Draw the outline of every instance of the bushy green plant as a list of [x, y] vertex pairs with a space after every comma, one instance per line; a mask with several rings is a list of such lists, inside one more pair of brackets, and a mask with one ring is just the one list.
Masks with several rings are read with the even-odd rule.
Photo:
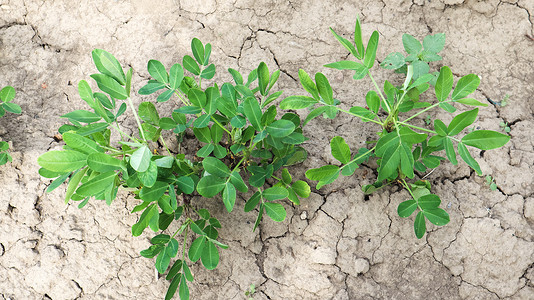
[[[18, 104], [11, 102], [15, 97], [15, 93], [16, 95], [15, 89], [11, 86], [6, 86], [0, 90], [0, 117], [2, 117], [8, 112], [17, 114], [21, 114], [21, 108]], [[12, 161], [12, 157], [8, 152], [9, 146], [8, 142], [4, 141], [0, 141], [0, 166]]]
[[[403, 84], [398, 85], [386, 80], [381, 88], [373, 77], [371, 71], [375, 62], [379, 36], [376, 30], [372, 34], [365, 48], [363, 43], [360, 22], [357, 18], [353, 43], [332, 31], [335, 37], [355, 59], [339, 61], [324, 66], [331, 68], [354, 71], [354, 80], [360, 80], [368, 77], [375, 88], [367, 93], [365, 99], [367, 107], [353, 106], [348, 111], [339, 107], [340, 101], [334, 99], [332, 89], [326, 77], [321, 73], [315, 74], [315, 83], [304, 70], [299, 70], [299, 78], [303, 88], [312, 96], [289, 96], [282, 101], [280, 107], [284, 109], [297, 109], [312, 108], [305, 120], [304, 125], [319, 115], [333, 119], [339, 111], [359, 118], [364, 122], [370, 122], [378, 125], [377, 139], [366, 143], [374, 146], [352, 151], [343, 138], [339, 136], [332, 138], [330, 144], [332, 156], [342, 165], [327, 165], [306, 171], [306, 177], [311, 180], [318, 181], [316, 189], [331, 183], [341, 175], [351, 176], [359, 165], [372, 157], [377, 157], [378, 175], [375, 184], [363, 186], [364, 193], [370, 193], [388, 184], [398, 183], [409, 192], [411, 199], [398, 204], [398, 216], [405, 218], [418, 211], [414, 221], [414, 230], [417, 238], [422, 238], [426, 231], [426, 219], [437, 226], [446, 225], [450, 220], [448, 213], [440, 207], [441, 199], [431, 192], [430, 182], [421, 179], [411, 183], [405, 179], [415, 179], [429, 168], [434, 169], [444, 160], [449, 160], [454, 166], [458, 163], [455, 147], [462, 160], [475, 170], [478, 175], [482, 175], [479, 165], [471, 155], [466, 146], [470, 146], [483, 150], [488, 150], [501, 147], [509, 141], [510, 137], [499, 132], [487, 130], [475, 130], [465, 135], [462, 134], [463, 130], [475, 121], [478, 113], [478, 108], [466, 111], [456, 115], [448, 125], [438, 119], [433, 120], [433, 130], [416, 124], [424, 124], [423, 120], [415, 119], [434, 109], [440, 108], [452, 114], [456, 111], [455, 105], [488, 106], [468, 96], [478, 88], [480, 81], [478, 75], [472, 74], [461, 77], [454, 88], [453, 75], [449, 67], [443, 66], [439, 72], [430, 73], [429, 62], [437, 61], [442, 58], [437, 54], [445, 47], [445, 34], [437, 34], [426, 36], [422, 43], [410, 35], [404, 33], [402, 40], [407, 56], [397, 52], [389, 54], [381, 63], [382, 67], [406, 75]], [[433, 91], [433, 96], [426, 96], [428, 91]], [[438, 154], [445, 150], [445, 157]]]
[[[81, 209], [90, 199], [104, 200], [109, 206], [115, 198], [120, 187], [127, 189], [140, 201], [131, 213], [141, 212], [139, 219], [132, 227], [132, 236], [141, 236], [147, 227], [157, 234], [150, 239], [151, 246], [141, 252], [142, 257], [155, 258], [155, 267], [160, 274], [167, 272], [166, 279], [171, 281], [165, 299], [171, 299], [177, 290], [181, 300], [190, 298], [187, 282], [194, 280], [189, 265], [200, 260], [206, 269], [214, 269], [219, 263], [218, 247], [225, 249], [229, 247], [218, 241], [218, 230], [223, 225], [194, 199], [200, 197], [213, 198], [219, 195], [228, 212], [232, 211], [238, 198], [237, 192], [249, 196], [244, 209], [249, 212], [257, 208], [258, 214], [253, 230], [258, 226], [264, 214], [279, 223], [287, 217], [284, 207], [279, 201], [287, 198], [294, 204], [299, 204], [299, 197], [309, 197], [310, 187], [303, 180], [294, 180], [286, 167], [303, 161], [308, 155], [299, 145], [308, 139], [302, 134], [301, 121], [295, 113], [285, 113], [279, 118], [277, 108], [273, 103], [283, 92], [272, 90], [279, 76], [279, 71], [270, 72], [263, 62], [244, 79], [238, 71], [229, 69], [234, 82], [212, 83], [203, 88], [202, 80], [210, 80], [215, 76], [216, 66], [209, 63], [211, 45], [194, 38], [191, 44], [193, 56], [185, 55], [181, 64], [175, 63], [168, 72], [161, 62], [152, 59], [148, 63], [148, 72], [154, 78], [137, 91], [141, 96], [159, 92], [156, 102], [165, 102], [172, 98], [180, 105], [173, 111], [158, 111], [152, 102], [143, 102], [136, 108], [131, 100], [132, 68], [125, 73], [119, 61], [110, 53], [97, 49], [91, 53], [99, 73], [90, 76], [101, 91], [94, 91], [86, 80], [80, 81], [78, 87], [80, 96], [91, 109], [73, 111], [62, 116], [71, 122], [58, 128], [65, 143], [63, 150], [50, 151], [41, 155], [38, 160], [41, 176], [55, 179], [50, 186], [52, 190], [68, 179], [65, 201], [77, 201]], [[136, 122], [138, 134], [130, 135], [121, 129], [118, 119], [129, 107]], [[196, 153], [184, 153], [182, 142], [203, 145]], [[169, 148], [168, 137], [177, 137], [178, 147]], [[195, 140], [187, 140], [187, 130], [194, 135]], [[116, 132], [118, 140], [112, 139], [112, 131]], [[186, 77], [184, 69], [192, 75]]]

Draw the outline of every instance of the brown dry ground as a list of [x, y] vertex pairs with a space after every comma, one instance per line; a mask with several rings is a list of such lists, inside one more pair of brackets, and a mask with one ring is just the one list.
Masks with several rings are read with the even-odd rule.
[[[128, 213], [136, 202], [124, 192], [110, 207], [94, 201], [80, 211], [74, 204], [63, 205], [64, 185], [49, 195], [44, 192], [50, 181], [39, 177], [36, 157], [48, 150], [62, 147], [53, 137], [64, 120], [58, 116], [86, 106], [77, 94], [77, 83], [95, 71], [90, 55], [92, 48], [103, 48], [114, 54], [124, 65], [134, 67], [134, 86], [136, 90], [147, 80], [146, 62], [153, 57], [170, 66], [189, 53], [190, 40], [194, 37], [213, 44], [212, 57], [220, 72], [217, 79], [230, 80], [224, 70], [229, 67], [248, 72], [263, 60], [270, 68], [283, 70], [278, 86], [287, 95], [304, 93], [295, 80], [299, 67], [311, 73], [325, 72], [344, 108], [364, 103], [364, 94], [372, 87], [368, 80], [354, 82], [349, 73], [326, 69], [321, 65], [345, 58], [347, 54], [327, 30], [330, 26], [349, 38], [357, 14], [361, 15], [366, 39], [374, 29], [380, 31], [379, 62], [391, 51], [402, 51], [401, 35], [406, 32], [420, 39], [429, 33], [446, 32], [447, 40], [442, 62], [431, 67], [438, 69], [442, 63], [451, 66], [456, 78], [474, 72], [483, 78], [475, 98], [498, 101], [509, 93], [509, 104], [504, 107], [492, 105], [482, 110], [475, 126], [498, 131], [501, 120], [510, 123], [512, 140], [502, 149], [484, 152], [472, 151], [485, 173], [494, 177], [500, 189], [494, 192], [462, 162], [457, 167], [446, 163], [427, 177], [452, 216], [449, 226], [434, 228], [420, 241], [414, 237], [411, 220], [400, 219], [396, 214], [397, 204], [409, 196], [393, 186], [365, 199], [360, 187], [376, 178], [370, 168], [359, 169], [354, 176], [341, 179], [329, 187], [316, 191], [297, 208], [285, 203], [289, 218], [278, 224], [266, 219], [257, 233], [251, 232], [255, 213], [242, 213], [242, 201], [232, 214], [226, 214], [221, 203], [206, 203], [222, 222], [221, 238], [231, 249], [222, 252], [220, 266], [213, 272], [194, 266], [195, 282], [190, 286], [194, 299], [243, 299], [249, 284], [257, 285], [256, 299], [534, 299], [534, 219], [533, 150], [534, 41], [524, 35], [533, 35], [534, 7], [533, 0], [478, 0], [288, 1], [259, 0], [71, 1], [0, 0], [0, 86], [13, 85], [17, 91], [16, 101], [23, 107], [23, 115], [8, 115], [0, 120], [1, 139], [13, 141], [13, 162], [0, 168], [0, 299], [141, 299], [162, 298], [169, 283], [154, 274], [153, 261], [140, 257], [139, 251], [147, 247], [150, 233], [132, 239], [129, 228], [139, 217]], [[305, 170], [332, 161], [327, 144], [334, 135], [342, 135], [353, 148], [363, 146], [377, 128], [343, 116], [333, 121], [318, 119], [305, 129], [312, 138], [306, 145], [311, 157], [305, 166], [296, 167], [296, 176], [303, 180]], [[391, 72], [375, 69], [375, 78], [381, 83]], [[450, 114], [435, 112], [448, 123]], [[134, 96], [135, 102], [154, 98]], [[132, 123], [131, 118], [125, 118], [125, 126]]]

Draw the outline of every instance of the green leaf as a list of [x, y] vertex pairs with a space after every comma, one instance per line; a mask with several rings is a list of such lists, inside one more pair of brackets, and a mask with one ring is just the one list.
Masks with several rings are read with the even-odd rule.
[[349, 146], [348, 146], [343, 138], [339, 136], [333, 137], [330, 143], [331, 151], [332, 156], [343, 164], [347, 164], [350, 160], [351, 156], [351, 152]]
[[193, 262], [195, 262], [199, 260], [201, 256], [203, 250], [206, 244], [205, 241], [206, 241], [206, 237], [202, 235], [194, 240], [189, 249], [188, 254], [189, 259]]
[[156, 259], [155, 266], [157, 270], [160, 274], [163, 274], [167, 269], [170, 263], [170, 259], [171, 257], [167, 255], [165, 251], [160, 252], [160, 253]]
[[281, 119], [272, 123], [267, 126], [266, 131], [272, 136], [276, 138], [279, 138], [287, 136], [292, 133], [295, 129], [295, 124], [292, 122], [288, 120]]
[[114, 183], [117, 176], [114, 171], [110, 171], [98, 175], [94, 177], [90, 180], [84, 183], [76, 190], [76, 194], [83, 196], [93, 196], [98, 194], [110, 188]]
[[204, 197], [209, 198], [211, 198], [218, 194], [225, 186], [225, 180], [222, 179], [218, 177], [212, 175], [208, 175], [201, 178], [197, 185], [197, 189], [198, 193]]
[[414, 230], [417, 238], [420, 239], [423, 237], [426, 232], [426, 225], [424, 215], [422, 211], [420, 211], [417, 215], [414, 224]]
[[291, 185], [291, 187], [293, 190], [299, 197], [306, 198], [311, 194], [311, 190], [309, 185], [305, 182], [301, 180], [299, 180], [297, 181]]
[[438, 135], [442, 136], [446, 136], [448, 135], [448, 131], [447, 127], [441, 120], [437, 119], [435, 120], [434, 121], [434, 128], [438, 134]]
[[319, 168], [307, 170], [305, 174], [308, 179], [316, 181], [319, 181], [316, 188], [319, 189], [323, 186], [332, 182], [336, 179], [339, 175], [340, 168], [338, 166], [330, 165], [326, 165]]
[[351, 42], [344, 38], [340, 36], [331, 28], [330, 29], [332, 33], [339, 42], [352, 54], [356, 57], [359, 57], [359, 55], [357, 51]]
[[155, 214], [157, 214], [158, 208], [157, 210], [157, 205], [153, 204], [152, 204], [146, 208], [141, 215], [138, 222], [132, 226], [132, 234], [133, 236], [137, 236], [141, 235], [144, 230], [148, 225], [149, 222]]
[[184, 77], [184, 73], [183, 68], [180, 64], [174, 64], [171, 68], [169, 74], [169, 82], [172, 89], [175, 90], [179, 88], [181, 84]]
[[61, 116], [63, 118], [67, 118], [74, 121], [84, 123], [92, 123], [98, 121], [103, 118], [98, 115], [92, 112], [84, 110], [76, 110]]
[[210, 54], [211, 56], [212, 47], [210, 43], [208, 43], [205, 45], [204, 54], [204, 60], [203, 64], [204, 66], [208, 64], [209, 62]]
[[195, 75], [199, 75], [200, 73], [200, 68], [196, 61], [190, 56], [189, 55], [185, 55], [182, 62], [183, 68], [184, 68], [190, 72]]
[[315, 76], [315, 80], [317, 84], [317, 88], [319, 93], [323, 100], [326, 104], [333, 105], [334, 103], [333, 96], [333, 92], [327, 78], [321, 73], [317, 73]]
[[164, 195], [167, 190], [169, 186], [169, 184], [164, 182], [158, 181], [157, 181], [150, 187], [146, 187], [146, 186], [141, 189], [139, 193], [139, 196], [142, 200], [151, 202], [153, 201], [157, 201]]
[[257, 192], [253, 194], [246, 203], [244, 207], [244, 212], [248, 212], [251, 211], [257, 206], [261, 199], [261, 193], [259, 192]]
[[[170, 269], [166, 277], [167, 280], [170, 280], [180, 276], [182, 274], [178, 274], [178, 273], [182, 268], [182, 260], [176, 260], [172, 267]], [[172, 282], [171, 285], [172, 287]], [[174, 283], [174, 280], [173, 281]], [[170, 290], [170, 287], [169, 288]]]
[[200, 157], [206, 157], [212, 153], [215, 147], [213, 144], [208, 144], [206, 145], [197, 151], [197, 156]]
[[413, 214], [413, 213], [417, 208], [417, 203], [415, 200], [411, 199], [403, 202], [399, 204], [397, 210], [398, 214], [401, 218], [405, 218], [408, 217]]
[[106, 51], [100, 49], [96, 49], [92, 51], [92, 57], [95, 64], [99, 72], [103, 74], [107, 75], [114, 79], [121, 85], [125, 85], [126, 81], [126, 77], [120, 64], [116, 58], [110, 53]]
[[176, 183], [178, 187], [183, 193], [187, 194], [191, 194], [194, 190], [195, 186], [194, 182], [192, 178], [187, 176], [182, 176], [176, 179]]
[[433, 209], [428, 209], [423, 211], [423, 212], [425, 216], [429, 221], [435, 225], [440, 226], [446, 225], [450, 220], [448, 213], [444, 210], [440, 208], [435, 208]]
[[404, 56], [400, 53], [399, 52], [395, 52], [389, 54], [380, 65], [382, 67], [385, 69], [394, 69], [392, 70], [398, 69], [405, 65], [405, 60]]
[[225, 206], [228, 212], [232, 211], [235, 204], [236, 198], [236, 190], [233, 184], [229, 182], [226, 182], [225, 185], [222, 195], [222, 199]]
[[461, 142], [459, 143], [458, 144], [458, 152], [461, 158], [472, 168], [476, 171], [479, 176], [483, 175], [482, 174], [480, 167], [476, 160], [472, 157], [465, 145]]
[[262, 131], [263, 129], [262, 125], [261, 124], [262, 113], [258, 102], [255, 98], [251, 97], [246, 97], [243, 103], [243, 105], [244, 113], [247, 118], [253, 127], [258, 131]]
[[401, 157], [400, 153], [402, 149], [401, 144], [396, 144], [396, 145], [387, 149], [383, 155], [380, 166], [378, 170], [378, 176], [377, 181], [381, 181], [395, 175], [397, 172], [398, 167], [401, 162]]
[[[167, 291], [165, 296], [165, 300], [171, 300], [175, 294], [177, 290], [181, 280], [182, 276], [181, 274], [176, 274], [175, 276], [166, 278], [169, 280], [172, 278], [172, 280]], [[181, 262], [179, 259], [177, 262]]]
[[405, 49], [405, 50], [408, 54], [412, 54], [416, 55], [420, 53], [422, 49], [422, 46], [420, 42], [412, 36], [408, 34], [403, 34], [402, 39], [403, 45]]
[[57, 178], [50, 184], [46, 190], [47, 193], [51, 192], [64, 183], [69, 176], [70, 174], [68, 173], [66, 173], [61, 175]]
[[367, 68], [362, 64], [354, 61], [348, 60], [342, 60], [344, 61], [340, 61], [324, 65], [325, 67], [332, 68], [339, 70], [360, 70], [363, 68]]
[[363, 63], [369, 70], [373, 67], [376, 55], [377, 47], [378, 47], [379, 35], [377, 31], [374, 31], [371, 36], [367, 45], [367, 46]]
[[272, 201], [279, 200], [287, 198], [288, 194], [288, 192], [286, 188], [282, 187], [272, 187], [265, 189], [262, 193], [262, 197], [268, 201]]
[[263, 62], [261, 62], [257, 70], [258, 74], [258, 81], [259, 91], [262, 96], [265, 96], [267, 93], [267, 89], [269, 82], [270, 78], [270, 74], [267, 65]]
[[103, 74], [92, 74], [91, 76], [96, 82], [99, 88], [104, 92], [109, 94], [112, 98], [123, 100], [128, 98], [125, 88], [114, 79], [113, 78]]
[[439, 107], [450, 113], [454, 113], [456, 110], [456, 108], [449, 103], [447, 102], [441, 102], [443, 103], [439, 103]]
[[213, 157], [206, 157], [202, 162], [202, 164], [205, 170], [212, 175], [214, 175], [218, 177], [227, 177], [230, 175], [230, 171], [226, 165], [218, 159], [217, 159]]
[[189, 300], [189, 295], [190, 295], [186, 280], [186, 276], [181, 276], [181, 279], [179, 289], [179, 294], [180, 300]]
[[453, 77], [452, 72], [449, 67], [445, 66], [443, 66], [440, 71], [435, 87], [435, 93], [438, 101], [441, 102], [447, 99], [452, 89], [453, 81]]
[[286, 215], [286, 211], [282, 205], [278, 203], [268, 202], [266, 202], [262, 205], [265, 207], [265, 211], [270, 218], [274, 221], [277, 222], [281, 222], [285, 220]]
[[208, 79], [208, 80], [213, 78], [216, 72], [216, 68], [214, 64], [210, 64], [209, 66], [201, 71], [200, 76], [201, 78]]
[[436, 33], [438, 34], [430, 35], [426, 36], [423, 41], [423, 45], [424, 49], [431, 52], [436, 53], [440, 52], [444, 48], [445, 42], [445, 34], [443, 33]]
[[0, 90], [0, 100], [6, 103], [12, 101], [14, 98], [16, 93], [14, 88], [11, 86], [6, 86]]
[[413, 178], [414, 176], [414, 161], [411, 149], [407, 144], [403, 143], [400, 148], [399, 151], [401, 163], [400, 164], [402, 173], [408, 177], [409, 178]]
[[149, 60], [148, 62], [147, 69], [150, 75], [157, 81], [161, 83], [169, 83], [169, 75], [168, 75], [164, 66], [160, 61], [156, 60]]
[[245, 193], [248, 191], [248, 187], [247, 186], [240, 175], [238, 170], [235, 170], [231, 172], [230, 177], [230, 182], [240, 191], [244, 193]]
[[207, 100], [206, 94], [201, 90], [195, 88], [191, 88], [188, 92], [188, 97], [192, 104], [198, 107], [202, 108], [206, 106]]
[[422, 195], [418, 200], [417, 199], [418, 205], [421, 209], [422, 210], [434, 209], [438, 207], [441, 203], [441, 202], [440, 198], [436, 195], [432, 194]]
[[362, 65], [361, 64], [361, 68], [355, 70], [355, 73], [353, 77], [354, 80], [360, 80], [364, 78], [367, 74], [369, 70], [368, 68]]
[[69, 203], [68, 202], [71, 198], [75, 191], [78, 187], [79, 184], [86, 173], [88, 169], [84, 168], [73, 175], [69, 181], [65, 195], [65, 204]]
[[478, 130], [470, 133], [465, 136], [461, 140], [463, 144], [475, 147], [482, 150], [489, 150], [499, 148], [503, 146], [510, 140], [510, 136], [499, 132], [488, 130]]
[[478, 100], [471, 98], [465, 98], [463, 99], [455, 100], [455, 102], [460, 103], [466, 105], [474, 106], [478, 106], [487, 107], [488, 105], [489, 104], [479, 102]]
[[[165, 87], [165, 84], [158, 82], [148, 82], [146, 85], [141, 88], [138, 92], [140, 95], [149, 95]], [[172, 73], [172, 69], [171, 67], [171, 71]]]
[[201, 41], [197, 38], [193, 38], [191, 42], [191, 48], [194, 56], [196, 60], [199, 64], [204, 64], [204, 47]]
[[211, 116], [207, 114], [205, 114], [198, 117], [198, 118], [194, 120], [193, 125], [193, 127], [198, 128], [203, 128], [209, 125], [210, 119], [211, 121]]
[[139, 172], [144, 172], [148, 169], [152, 155], [149, 148], [144, 145], [139, 148], [131, 155], [130, 160], [130, 164], [135, 171]]
[[361, 60], [363, 58], [364, 54], [364, 49], [362, 37], [361, 26], [359, 16], [357, 16], [356, 25], [355, 23], [354, 40], [355, 44], [358, 54], [356, 57]]
[[97, 152], [103, 153], [105, 151], [101, 147], [97, 145], [97, 143], [90, 139], [82, 136], [73, 132], [65, 132], [63, 135], [63, 139], [68, 146], [74, 149], [84, 153], [89, 154]]
[[370, 110], [374, 112], [375, 113], [377, 113], [380, 107], [380, 99], [378, 95], [375, 91], [369, 91], [366, 95], [366, 103]]
[[305, 96], [289, 96], [280, 102], [280, 108], [283, 109], [301, 109], [306, 108], [312, 106], [318, 102], [317, 100], [311, 97]]
[[467, 75], [462, 77], [458, 82], [452, 94], [452, 100], [458, 100], [464, 98], [470, 94], [474, 92], [479, 85], [480, 83], [480, 79], [477, 75], [473, 74], [469, 74]]
[[14, 103], [2, 103], [2, 108], [9, 112], [16, 114], [21, 114], [22, 110], [22, 109], [18, 104]]
[[457, 165], [458, 161], [457, 163], [456, 154], [451, 139], [447, 137], [444, 141], [444, 144], [446, 152], [447, 157], [449, 160], [453, 165]]
[[87, 163], [90, 169], [94, 171], [102, 173], [115, 170], [118, 170], [122, 168], [122, 161], [104, 153], [95, 152], [91, 154], [87, 157]]
[[309, 93], [317, 100], [319, 100], [319, 94], [317, 88], [315, 84], [308, 74], [303, 70], [301, 69], [300, 68], [298, 73], [300, 82], [304, 89]]
[[202, 263], [205, 268], [209, 270], [212, 270], [216, 268], [218, 264], [219, 260], [219, 255], [218, 251], [216, 247], [211, 241], [207, 241], [202, 253], [201, 256]]
[[61, 173], [65, 173], [74, 171], [79, 169], [83, 167], [87, 164], [87, 154], [72, 150], [66, 150], [64, 151], [50, 151], [43, 154], [37, 160], [39, 165], [44, 168], [51, 171]]
[[156, 108], [154, 104], [150, 102], [141, 102], [139, 106], [138, 111], [140, 119], [153, 125], [158, 125], [160, 120], [159, 115]]

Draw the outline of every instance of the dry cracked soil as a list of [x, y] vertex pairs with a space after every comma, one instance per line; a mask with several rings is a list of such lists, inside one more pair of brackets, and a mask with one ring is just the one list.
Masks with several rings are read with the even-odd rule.
[[[193, 299], [243, 299], [250, 284], [256, 285], [255, 299], [534, 299], [534, 111], [534, 31], [534, 0], [384, 0], [380, 1], [250, 0], [72, 1], [0, 0], [0, 86], [14, 85], [23, 113], [0, 118], [0, 138], [11, 141], [13, 161], [0, 168], [0, 299], [162, 299], [169, 283], [155, 275], [154, 261], [140, 257], [139, 251], [148, 247], [150, 232], [133, 239], [129, 229], [139, 216], [129, 213], [137, 201], [125, 192], [110, 206], [94, 201], [81, 210], [74, 204], [63, 204], [64, 185], [48, 195], [45, 191], [51, 180], [39, 177], [37, 157], [50, 149], [61, 149], [62, 143], [53, 138], [65, 120], [58, 116], [85, 107], [77, 92], [77, 83], [96, 71], [89, 52], [98, 47], [113, 53], [124, 65], [133, 67], [135, 91], [148, 80], [147, 61], [155, 58], [169, 66], [188, 54], [193, 36], [213, 45], [212, 59], [218, 67], [217, 79], [230, 80], [224, 69], [231, 67], [247, 73], [264, 60], [270, 68], [282, 70], [278, 86], [287, 95], [304, 93], [296, 80], [299, 67], [311, 73], [322, 71], [330, 78], [336, 97], [347, 107], [364, 104], [364, 95], [372, 86], [368, 80], [354, 82], [349, 73], [326, 69], [322, 65], [348, 57], [328, 30], [329, 26], [349, 38], [357, 15], [361, 15], [365, 40], [374, 29], [381, 34], [377, 58], [380, 62], [389, 52], [402, 51], [401, 34], [409, 33], [420, 39], [430, 33], [445, 32], [447, 39], [442, 62], [431, 66], [436, 69], [445, 64], [452, 68], [456, 79], [472, 72], [480, 75], [482, 82], [474, 96], [490, 105], [481, 112], [474, 126], [498, 131], [500, 122], [508, 122], [512, 141], [499, 150], [471, 152], [479, 160], [484, 174], [493, 176], [499, 188], [495, 192], [465, 164], [444, 164], [427, 176], [452, 217], [445, 227], [432, 227], [422, 240], [415, 239], [411, 220], [400, 219], [396, 213], [397, 204], [408, 198], [407, 193], [394, 186], [365, 198], [360, 186], [372, 183], [376, 176], [370, 167], [362, 167], [353, 175], [313, 193], [298, 206], [284, 203], [289, 215], [281, 224], [265, 219], [256, 233], [251, 232], [255, 214], [242, 212], [243, 201], [228, 215], [220, 202], [205, 203], [224, 225], [219, 235], [231, 248], [222, 252], [220, 266], [211, 272], [194, 265], [195, 282], [190, 286]], [[315, 119], [305, 130], [313, 138], [304, 145], [310, 153], [309, 160], [293, 172], [303, 180], [305, 169], [333, 161], [327, 146], [331, 137], [341, 135], [354, 147], [362, 146], [376, 129], [355, 119], [340, 117], [334, 120]], [[382, 83], [392, 73], [376, 69], [375, 79]], [[448, 122], [452, 116], [441, 112], [434, 113]], [[136, 103], [154, 98], [134, 95]], [[125, 126], [133, 124], [130, 116], [122, 120]], [[508, 105], [497, 105], [508, 94]]]

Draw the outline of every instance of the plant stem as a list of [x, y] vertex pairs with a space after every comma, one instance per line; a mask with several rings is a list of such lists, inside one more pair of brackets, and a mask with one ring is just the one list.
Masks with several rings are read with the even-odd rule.
[[439, 102], [432, 105], [415, 114], [408, 118], [403, 121], [404, 122], [406, 122], [412, 119], [429, 110], [437, 106], [441, 103], [445, 103], [452, 102], [452, 100], [447, 100], [445, 101]]
[[161, 135], [160, 136], [160, 140], [162, 143], [168, 154], [171, 155], [171, 153], [168, 147], [167, 146], [165, 141]]
[[373, 120], [375, 119], [370, 119], [356, 114], [351, 112], [337, 107], [332, 105], [328, 105], [328, 106], [334, 107], [338, 110], [345, 113], [355, 116], [363, 120], [364, 121], [368, 121], [373, 122], [382, 126], [383, 126], [383, 123], [379, 121]]
[[378, 85], [374, 79], [369, 69], [368, 73], [369, 77], [373, 83], [376, 89], [381, 97], [383, 101], [386, 106], [388, 113], [391, 113], [391, 109], [388, 104], [387, 101]]
[[139, 117], [135, 109], [132, 101], [131, 98], [128, 98], [128, 101], [135, 118], [138, 125], [139, 130], [141, 134], [141, 136], [144, 142], [147, 143], [144, 133], [143, 129], [142, 128], [141, 123], [139, 119]]
[[124, 135], [125, 136], [129, 139], [133, 141], [137, 141], [136, 139], [125, 133], [118, 127], [118, 123], [117, 125], [109, 124], [115, 128], [120, 134], [122, 139], [124, 139]]
[[358, 156], [357, 156], [352, 160], [346, 164], [344, 166], [340, 167], [340, 171], [341, 170], [347, 166], [348, 165], [349, 165], [359, 159], [367, 155], [373, 151], [375, 150], [376, 146], [374, 146], [374, 147], [370, 149], [364, 153]]
[[412, 128], [427, 132], [437, 134], [437, 132], [435, 131], [424, 128], [410, 124], [404, 122], [406, 121], [401, 121], [403, 122], [399, 122], [397, 123], [408, 127], [412, 127]]

